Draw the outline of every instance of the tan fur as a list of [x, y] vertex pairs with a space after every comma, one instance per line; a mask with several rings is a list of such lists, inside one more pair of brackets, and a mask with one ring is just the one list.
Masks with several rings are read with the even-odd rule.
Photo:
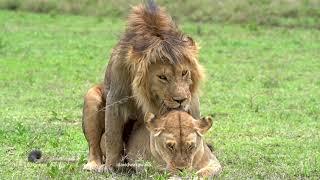
[[83, 125], [82, 123], [84, 133], [87, 140], [89, 144], [89, 160], [94, 158], [94, 161], [89, 161], [84, 167], [84, 169], [89, 170], [94, 170], [98, 168], [102, 163], [102, 155], [100, 149], [100, 138], [104, 130], [104, 113], [105, 115], [104, 108], [105, 104], [104, 95], [104, 90], [103, 85], [97, 85], [89, 89], [84, 99], [83, 116]]
[[[186, 112], [176, 111], [171, 111], [163, 116], [155, 118], [153, 114], [147, 114], [145, 120], [147, 125], [142, 125], [132, 133], [128, 142], [127, 153], [127, 158], [132, 165], [138, 160], [155, 161], [156, 165], [168, 170], [173, 174], [180, 170], [186, 169], [189, 170], [195, 170], [198, 175], [204, 177], [214, 176], [219, 174], [222, 168], [219, 162], [203, 140], [202, 135], [212, 126], [212, 121], [210, 117], [203, 118], [200, 120], [196, 120]], [[174, 151], [170, 150], [167, 146], [169, 144], [174, 145]], [[101, 147], [103, 152], [105, 146], [104, 141], [102, 141]], [[187, 150], [191, 144], [192, 149]]]
[[[83, 168], [91, 170], [102, 164], [102, 154], [98, 147], [103, 131], [106, 135], [105, 143], [106, 149], [106, 166], [111, 167], [119, 162], [124, 144], [124, 137], [131, 131], [125, 131], [129, 120], [135, 120], [143, 123], [143, 117], [146, 112], [159, 113], [164, 113], [169, 110], [174, 108], [183, 109], [189, 112], [194, 118], [200, 118], [198, 94], [198, 87], [203, 75], [201, 68], [198, 62], [198, 48], [196, 44], [192, 39], [181, 32], [163, 8], [158, 7], [152, 4], [134, 7], [128, 19], [128, 24], [125, 32], [117, 45], [113, 50], [105, 75], [104, 83], [98, 87], [94, 87], [94, 89], [89, 91], [85, 98], [85, 103], [83, 117], [83, 129], [89, 145], [89, 155], [88, 164]], [[99, 93], [101, 98], [96, 98]]]

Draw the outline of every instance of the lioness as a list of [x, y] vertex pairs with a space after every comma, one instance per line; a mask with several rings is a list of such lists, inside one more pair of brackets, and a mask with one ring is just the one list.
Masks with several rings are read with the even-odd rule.
[[126, 128], [130, 120], [134, 120], [143, 122], [143, 118], [146, 112], [151, 112], [155, 114], [176, 108], [186, 110], [196, 119], [200, 118], [198, 93], [199, 85], [203, 76], [201, 68], [198, 61], [198, 47], [191, 37], [186, 36], [182, 33], [163, 8], [158, 7], [153, 1], [149, 0], [147, 5], [134, 6], [129, 16], [126, 30], [119, 42], [113, 50], [107, 68], [103, 84], [95, 87], [90, 90], [85, 98], [83, 113], [83, 130], [89, 146], [89, 155], [88, 162], [83, 169], [93, 170], [102, 164], [102, 154], [100, 148], [101, 135], [105, 132], [106, 136], [105, 140], [106, 158], [105, 166], [109, 169], [119, 162], [124, 142], [124, 136], [127, 136]]
[[[129, 138], [126, 152], [126, 156], [129, 162], [134, 164], [136, 160], [142, 160], [153, 161], [157, 164], [173, 173], [184, 169], [191, 170], [195, 170], [198, 175], [205, 177], [217, 175], [221, 171], [222, 167], [217, 159], [205, 142], [202, 137], [210, 128], [212, 124], [212, 121], [210, 117], [203, 118], [199, 120], [194, 119], [192, 116], [185, 112], [173, 110], [160, 117], [156, 117], [151, 113], [147, 113], [145, 117], [145, 124], [142, 124], [134, 130]], [[102, 152], [105, 152], [105, 135], [103, 135], [101, 142], [101, 148]]]

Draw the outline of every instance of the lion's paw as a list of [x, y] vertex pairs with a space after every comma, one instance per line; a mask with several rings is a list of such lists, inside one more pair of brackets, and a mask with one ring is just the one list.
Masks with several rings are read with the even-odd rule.
[[104, 165], [99, 166], [99, 169], [98, 167], [97, 172], [102, 173], [111, 173], [115, 171], [114, 167], [103, 164]]
[[97, 171], [99, 167], [99, 165], [94, 161], [90, 161], [92, 162], [88, 162], [88, 163], [84, 165], [83, 170], [92, 171]]

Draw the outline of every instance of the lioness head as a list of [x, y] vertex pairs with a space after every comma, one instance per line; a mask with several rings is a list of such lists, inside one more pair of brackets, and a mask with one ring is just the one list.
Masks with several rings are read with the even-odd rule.
[[170, 110], [177, 108], [187, 110], [192, 97], [198, 89], [198, 85], [202, 78], [202, 69], [198, 62], [198, 47], [192, 38], [185, 35], [181, 32], [168, 14], [162, 8], [156, 7], [149, 7], [139, 6], [134, 8], [129, 17], [128, 26], [126, 30], [125, 38], [121, 42], [128, 50], [126, 63], [131, 74], [132, 78], [132, 90], [138, 104], [143, 108], [144, 112], [151, 112], [156, 113], [163, 108]]
[[160, 117], [155, 117], [152, 113], [147, 113], [145, 117], [145, 123], [147, 128], [150, 132], [150, 146], [152, 153], [159, 157], [161, 157], [163, 161], [165, 161], [169, 170], [174, 172], [175, 171], [185, 169], [191, 169], [193, 161], [197, 153], [204, 151], [204, 142], [201, 136], [208, 131], [212, 125], [212, 121], [210, 117], [204, 118], [197, 120], [187, 113], [180, 111], [170, 111], [170, 112]]

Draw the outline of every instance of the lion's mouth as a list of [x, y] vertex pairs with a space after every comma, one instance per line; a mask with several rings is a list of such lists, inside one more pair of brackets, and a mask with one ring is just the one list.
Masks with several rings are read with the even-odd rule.
[[164, 106], [165, 105], [167, 110], [175, 110], [173, 109], [178, 110], [185, 110], [185, 112], [188, 108], [188, 104], [186, 101], [185, 103], [181, 103], [181, 104], [176, 102], [168, 101], [165, 100], [164, 102]]

